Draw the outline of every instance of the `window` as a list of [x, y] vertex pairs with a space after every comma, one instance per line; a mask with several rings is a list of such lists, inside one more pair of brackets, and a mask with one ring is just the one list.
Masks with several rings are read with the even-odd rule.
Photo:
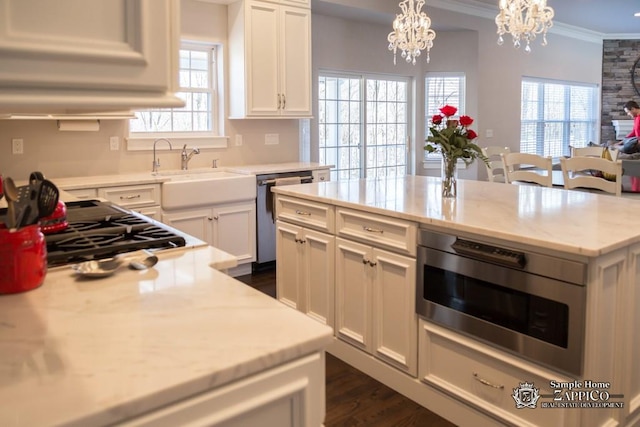
[[409, 80], [390, 77], [351, 75], [335, 75], [324, 73], [319, 76], [319, 163], [336, 166], [331, 172], [331, 180], [342, 180], [354, 178], [403, 175], [407, 173], [408, 146], [408, 127], [409, 107], [408, 98]]
[[[429, 127], [431, 123], [431, 118], [440, 113], [439, 109], [445, 105], [451, 105], [458, 108], [458, 115], [464, 115], [465, 97], [465, 87], [466, 81], [464, 73], [455, 73], [427, 73], [425, 80], [425, 136], [424, 141], [429, 135]], [[430, 153], [425, 152], [425, 159], [440, 160], [440, 153]]]
[[201, 43], [183, 43], [179, 53], [179, 80], [180, 90], [176, 95], [185, 101], [185, 106], [181, 108], [168, 108], [152, 109], [135, 112], [137, 119], [130, 120], [130, 132], [134, 138], [154, 138], [162, 136], [172, 138], [193, 138], [212, 137], [221, 134], [220, 120], [217, 119], [219, 112], [219, 101], [216, 86], [218, 79], [217, 49], [214, 45]]
[[521, 131], [520, 152], [556, 157], [570, 155], [570, 146], [579, 147], [584, 147], [591, 141], [595, 141], [597, 136], [596, 120], [598, 96], [597, 86], [578, 83], [554, 81], [528, 78], [524, 78], [522, 82], [521, 105]]

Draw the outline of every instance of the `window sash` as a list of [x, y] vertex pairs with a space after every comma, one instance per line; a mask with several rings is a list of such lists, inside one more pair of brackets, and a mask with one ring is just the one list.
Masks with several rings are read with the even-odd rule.
[[318, 119], [319, 163], [336, 166], [331, 171], [331, 180], [341, 180], [377, 176], [387, 176], [403, 175], [407, 173], [409, 153], [408, 141], [410, 109], [409, 96], [409, 79], [387, 76], [321, 72], [318, 79], [319, 90], [318, 95], [319, 110]]
[[137, 119], [131, 122], [131, 135], [136, 136], [161, 136], [169, 134], [173, 136], [209, 136], [217, 134], [218, 128], [215, 118], [217, 113], [216, 62], [216, 47], [210, 44], [183, 43], [180, 50], [180, 86], [179, 91], [176, 95], [185, 101], [185, 106], [180, 108], [170, 108], [150, 109], [136, 112]]
[[597, 140], [597, 112], [598, 96], [597, 85], [592, 85], [573, 82], [527, 78], [523, 78], [522, 82], [521, 103], [521, 131], [520, 152], [556, 157], [570, 155], [570, 147], [584, 147], [591, 141]]
[[[444, 73], [427, 73], [425, 79], [425, 142], [430, 133], [429, 128], [431, 124], [431, 118], [440, 113], [439, 109], [445, 105], [451, 105], [458, 108], [457, 115], [465, 115], [465, 103], [466, 77], [464, 73], [456, 72], [446, 72]], [[429, 153], [424, 151], [424, 160], [441, 160], [441, 153]]]

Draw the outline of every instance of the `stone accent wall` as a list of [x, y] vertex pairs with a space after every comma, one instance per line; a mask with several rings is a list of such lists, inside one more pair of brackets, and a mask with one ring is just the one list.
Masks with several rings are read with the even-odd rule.
[[640, 98], [633, 88], [631, 81], [631, 70], [634, 63], [640, 56], [640, 40], [603, 40], [603, 62], [601, 124], [601, 142], [615, 140], [615, 131], [611, 120], [625, 120], [630, 118], [624, 114], [623, 106], [630, 99], [640, 103]]

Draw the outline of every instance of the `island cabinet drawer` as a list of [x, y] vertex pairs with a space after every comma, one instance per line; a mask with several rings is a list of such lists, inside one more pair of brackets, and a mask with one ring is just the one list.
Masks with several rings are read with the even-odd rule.
[[98, 189], [98, 196], [121, 206], [130, 208], [133, 207], [160, 205], [160, 184], [146, 184], [144, 185], [139, 185], [112, 187], [107, 187]]
[[[418, 375], [420, 380], [463, 401], [468, 405], [497, 418], [508, 425], [529, 426], [580, 426], [579, 410], [551, 408], [542, 406], [554, 402], [550, 381], [573, 381], [564, 375], [544, 369], [465, 337], [421, 319], [419, 325]], [[532, 396], [538, 400], [534, 403], [526, 399]], [[515, 394], [520, 401], [516, 401]]]
[[411, 222], [387, 216], [342, 208], [338, 208], [336, 214], [336, 229], [339, 236], [358, 240], [378, 246], [382, 246], [393, 250], [397, 252], [415, 256], [417, 251], [417, 225]]
[[311, 228], [333, 234], [334, 232], [335, 212], [334, 207], [326, 204], [300, 199], [286, 197], [278, 195], [276, 201], [276, 211], [278, 219], [292, 223], [296, 223]]

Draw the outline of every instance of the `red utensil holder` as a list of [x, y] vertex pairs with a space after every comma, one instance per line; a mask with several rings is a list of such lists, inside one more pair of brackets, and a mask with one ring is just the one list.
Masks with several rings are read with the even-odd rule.
[[47, 269], [47, 255], [45, 238], [38, 225], [30, 225], [12, 232], [5, 228], [0, 228], [0, 294], [6, 294], [24, 292], [39, 287], [44, 281]]

